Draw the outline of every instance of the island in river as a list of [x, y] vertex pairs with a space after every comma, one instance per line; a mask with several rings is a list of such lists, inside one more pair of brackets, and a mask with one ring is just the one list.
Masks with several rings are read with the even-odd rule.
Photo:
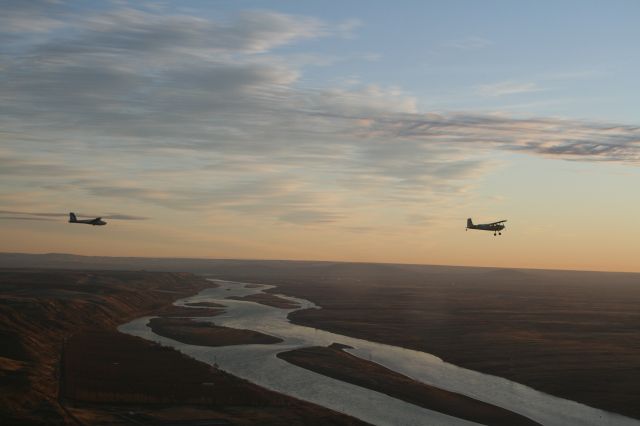
[[302, 367], [320, 374], [386, 394], [395, 398], [438, 412], [477, 423], [498, 426], [532, 426], [540, 424], [511, 411], [459, 394], [440, 389], [417, 381], [377, 364], [352, 355], [344, 351], [348, 346], [335, 343], [327, 347], [308, 347], [280, 353], [276, 356], [295, 365]]
[[202, 346], [222, 346], [252, 344], [269, 344], [282, 342], [282, 339], [254, 331], [250, 330], [237, 329], [219, 326], [206, 322], [201, 322], [186, 318], [153, 318], [147, 323], [154, 333], [186, 344]]
[[289, 317], [293, 323], [327, 330], [340, 334], [431, 353], [449, 362], [470, 369], [506, 378], [549, 394], [640, 419], [638, 388], [640, 373], [640, 274], [413, 265], [304, 261], [272, 261], [95, 257], [60, 254], [35, 255], [14, 253], [0, 254], [0, 265], [11, 266], [95, 269], [141, 269], [196, 272], [227, 280], [276, 285], [270, 292], [286, 294], [311, 301], [323, 308], [293, 312]]

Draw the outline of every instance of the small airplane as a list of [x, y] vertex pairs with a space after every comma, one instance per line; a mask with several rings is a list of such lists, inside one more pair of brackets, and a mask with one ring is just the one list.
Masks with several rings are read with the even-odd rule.
[[88, 224], [96, 226], [106, 225], [108, 223], [104, 221], [103, 221], [101, 217], [98, 217], [94, 219], [78, 220], [76, 216], [72, 211], [69, 215], [70, 215], [69, 219], [69, 223], [77, 223]]
[[494, 231], [494, 236], [501, 235], [501, 231], [506, 227], [502, 224], [508, 220], [503, 220], [491, 223], [485, 224], [480, 224], [474, 225], [471, 218], [467, 218], [467, 225], [465, 230], [470, 229], [490, 231]]

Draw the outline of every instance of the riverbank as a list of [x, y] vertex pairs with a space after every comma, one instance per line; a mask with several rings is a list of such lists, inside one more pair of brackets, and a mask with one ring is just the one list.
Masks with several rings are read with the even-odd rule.
[[327, 347], [308, 347], [280, 353], [276, 356], [293, 364], [326, 376], [389, 395], [400, 400], [448, 415], [478, 423], [499, 426], [532, 426], [540, 424], [527, 418], [499, 407], [458, 394], [427, 385], [395, 372], [380, 365], [354, 356], [344, 351], [348, 346], [333, 344]]
[[[154, 333], [186, 344], [211, 347], [222, 346], [250, 344], [270, 344], [283, 342], [281, 339], [254, 331], [217, 326], [213, 324], [204, 322], [198, 322], [188, 318], [154, 318], [149, 321], [148, 326]], [[196, 311], [196, 309], [190, 309]]]
[[[258, 293], [240, 297], [231, 297], [228, 299], [234, 300], [249, 301], [266, 305], [282, 309], [296, 309], [300, 307], [297, 303], [287, 300], [270, 293]], [[252, 287], [245, 285], [246, 288], [255, 288], [257, 287]]]
[[292, 312], [289, 317], [294, 323], [359, 338], [431, 353], [455, 365], [512, 380], [549, 394], [640, 419], [640, 407], [637, 389], [640, 375], [640, 274], [449, 267], [409, 265], [315, 262], [256, 262], [249, 267], [239, 261], [237, 265], [218, 266], [217, 276], [226, 279], [275, 285], [269, 292], [285, 294], [312, 301], [323, 308]]
[[[200, 419], [227, 418], [235, 424], [282, 424], [284, 418], [286, 424], [330, 424], [359, 425], [363, 423], [349, 417], [255, 386], [180, 354], [175, 350], [123, 335], [114, 330], [118, 325], [136, 318], [161, 313], [171, 316], [188, 312], [194, 316], [221, 312], [214, 305], [201, 308], [177, 308], [172, 306], [174, 301], [216, 286], [212, 282], [188, 273], [169, 273], [109, 271], [79, 271], [24, 269], [0, 269], [0, 424], [126, 424], [152, 422], [145, 415], [158, 414], [157, 419], [187, 422]], [[253, 405], [245, 398], [246, 410], [223, 398], [240, 393], [252, 398], [259, 394], [260, 407]], [[215, 389], [205, 402], [189, 399], [210, 387]], [[170, 375], [176, 373], [192, 371], [185, 376], [207, 378], [189, 382]], [[178, 383], [180, 387], [164, 395], [163, 384]], [[210, 414], [213, 400], [223, 403], [215, 406], [215, 414]], [[129, 412], [141, 412], [141, 416], [129, 418]]]
[[70, 402], [67, 406], [71, 414], [86, 424], [160, 424], [171, 421], [175, 424], [190, 424], [267, 425], [303, 425], [322, 426], [328, 424], [359, 426], [365, 423], [309, 403], [267, 390], [216, 368], [194, 360], [173, 349], [120, 333], [109, 331], [77, 334], [66, 343], [63, 381], [64, 397]]
[[58, 399], [58, 374], [62, 345], [64, 340], [75, 334], [88, 330], [103, 330], [114, 329], [119, 323], [166, 308], [177, 298], [189, 295], [211, 286], [211, 282], [192, 274], [107, 271], [78, 271], [23, 269], [1, 269], [0, 274], [0, 378], [0, 420], [9, 424], [41, 421], [45, 419], [52, 424], [72, 421]]

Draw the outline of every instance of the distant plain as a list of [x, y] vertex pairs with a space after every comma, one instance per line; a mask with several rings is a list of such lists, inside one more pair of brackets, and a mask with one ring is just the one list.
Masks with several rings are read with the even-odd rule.
[[188, 271], [223, 279], [277, 285], [269, 291], [311, 300], [322, 308], [294, 312], [290, 317], [292, 322], [359, 338], [415, 349], [433, 354], [449, 362], [466, 368], [507, 378], [550, 394], [640, 419], [640, 310], [640, 274], [571, 271], [529, 270], [410, 265], [325, 262], [257, 261], [189, 259], [104, 258], [63, 255], [32, 255], [0, 254], [0, 266], [7, 263], [22, 265], [37, 263], [47, 267], [91, 269], [140, 269], [164, 271]]
[[217, 275], [224, 278], [278, 285], [269, 292], [286, 294], [310, 300], [323, 308], [293, 312], [289, 317], [292, 322], [355, 337], [428, 352], [459, 366], [510, 379], [550, 394], [640, 419], [640, 310], [640, 274], [566, 271], [447, 267], [385, 264], [303, 263], [278, 264], [274, 262], [242, 267], [221, 266]]

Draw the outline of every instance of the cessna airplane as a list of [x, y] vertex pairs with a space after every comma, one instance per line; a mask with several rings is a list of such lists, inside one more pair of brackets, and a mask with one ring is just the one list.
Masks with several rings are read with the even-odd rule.
[[494, 231], [494, 236], [501, 235], [500, 231], [504, 229], [506, 226], [502, 224], [508, 220], [503, 220], [491, 223], [485, 224], [480, 224], [474, 225], [471, 218], [467, 218], [467, 225], [465, 230], [470, 229], [490, 231]]
[[70, 213], [69, 223], [80, 223], [94, 225], [94, 226], [99, 225], [97, 226], [105, 225], [108, 223], [104, 221], [103, 221], [101, 217], [98, 217], [94, 219], [78, 220], [73, 212]]

